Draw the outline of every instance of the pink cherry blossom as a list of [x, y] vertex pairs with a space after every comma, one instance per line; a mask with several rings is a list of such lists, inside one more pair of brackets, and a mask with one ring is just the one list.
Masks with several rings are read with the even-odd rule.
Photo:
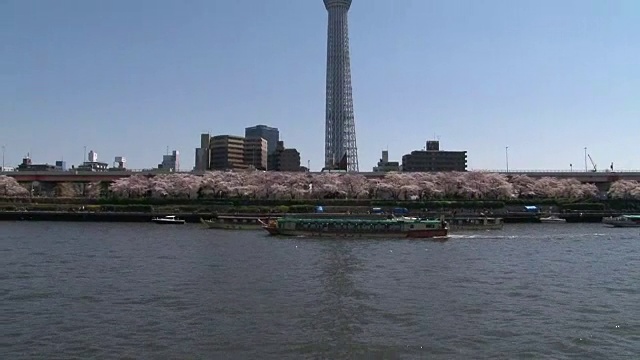
[[636, 200], [640, 200], [640, 183], [636, 181], [624, 180], [620, 180], [613, 183], [610, 188], [608, 192], [608, 196], [613, 199]]
[[[495, 173], [471, 172], [408, 173], [392, 172], [368, 178], [360, 174], [328, 173], [314, 174], [300, 172], [290, 173], [256, 171], [236, 172], [212, 171], [200, 176], [189, 174], [162, 174], [150, 177], [139, 175], [118, 179], [110, 185], [109, 190], [114, 196], [127, 198], [152, 197], [183, 198], [236, 198], [259, 199], [324, 199], [331, 198], [354, 199], [362, 198], [407, 200], [412, 199], [428, 200], [447, 199], [457, 199], [506, 200], [516, 198], [548, 198], [589, 199], [598, 196], [598, 189], [592, 184], [583, 184], [574, 179], [541, 178], [535, 179], [520, 175], [510, 177]], [[640, 187], [637, 182], [619, 181], [612, 185], [609, 195], [615, 198], [640, 198]]]
[[100, 197], [101, 193], [102, 184], [99, 182], [91, 182], [93, 183], [86, 184], [84, 190], [84, 196], [91, 199], [96, 199]]
[[29, 196], [29, 191], [23, 187], [12, 177], [4, 175], [0, 175], [0, 194], [5, 197], [25, 197]]

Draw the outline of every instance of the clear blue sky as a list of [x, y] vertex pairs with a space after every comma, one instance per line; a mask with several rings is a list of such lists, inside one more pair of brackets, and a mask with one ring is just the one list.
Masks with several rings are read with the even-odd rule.
[[[245, 126], [264, 124], [278, 127], [287, 147], [296, 147], [316, 171], [322, 166], [324, 146], [324, 94], [327, 15], [321, 0], [121, 0], [99, 1], [75, 0], [0, 0], [0, 144], [6, 145], [6, 163], [14, 166], [30, 150], [36, 163], [51, 163], [63, 157], [69, 165], [81, 162], [85, 145], [99, 153], [100, 160], [111, 163], [116, 155], [126, 156], [132, 169], [156, 166], [168, 146], [182, 153], [182, 168], [192, 168], [200, 132], [243, 135]], [[640, 135], [640, 1], [634, 0], [439, 0], [353, 0], [350, 16], [352, 70], [360, 169], [369, 171], [387, 146], [392, 160], [424, 146], [425, 141], [438, 136], [442, 149], [467, 150], [470, 169], [504, 169], [506, 145], [511, 169], [584, 168], [584, 146], [602, 169], [614, 160], [616, 168], [640, 169], [638, 140]]]

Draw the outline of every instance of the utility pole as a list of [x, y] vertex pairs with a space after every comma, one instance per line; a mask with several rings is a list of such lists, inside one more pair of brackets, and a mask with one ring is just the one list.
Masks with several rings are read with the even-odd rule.
[[88, 158], [87, 152], [86, 148], [87, 150], [87, 146], [84, 146], [84, 149], [83, 162], [86, 162]]
[[0, 169], [0, 172], [4, 172], [5, 166], [5, 145], [2, 145], [2, 169]]

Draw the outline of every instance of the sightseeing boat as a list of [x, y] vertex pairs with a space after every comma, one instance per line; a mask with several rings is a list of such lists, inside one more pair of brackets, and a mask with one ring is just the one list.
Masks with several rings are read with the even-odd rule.
[[200, 222], [210, 229], [239, 230], [261, 230], [264, 223], [268, 221], [270, 217], [261, 217], [239, 216], [218, 216], [209, 220], [200, 219]]
[[377, 219], [321, 218], [295, 218], [284, 217], [277, 219], [271, 219], [262, 227], [272, 235], [299, 236], [326, 237], [352, 237], [375, 238], [435, 238], [446, 239], [448, 235], [448, 224], [443, 220], [424, 220], [404, 217], [394, 218], [396, 217]]
[[463, 217], [454, 217], [447, 219], [448, 224], [451, 231], [469, 231], [492, 230], [500, 230], [504, 227], [504, 222], [502, 218], [491, 217], [481, 216], [465, 216]]
[[184, 219], [180, 219], [175, 216], [171, 215], [170, 216], [158, 217], [152, 219], [152, 223], [153, 222], [157, 224], [167, 224], [172, 225], [181, 224], [185, 224], [186, 221]]
[[614, 227], [640, 227], [640, 215], [623, 215], [616, 217], [608, 217], [603, 219], [602, 222], [607, 225]]

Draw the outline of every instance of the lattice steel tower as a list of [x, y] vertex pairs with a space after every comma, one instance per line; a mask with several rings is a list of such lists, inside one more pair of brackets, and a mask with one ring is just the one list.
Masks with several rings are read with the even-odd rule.
[[327, 65], [326, 84], [326, 123], [325, 146], [325, 168], [346, 168], [347, 171], [359, 171], [358, 162], [352, 92], [349, 47], [348, 22], [348, 13], [352, 0], [323, 0], [328, 13]]

